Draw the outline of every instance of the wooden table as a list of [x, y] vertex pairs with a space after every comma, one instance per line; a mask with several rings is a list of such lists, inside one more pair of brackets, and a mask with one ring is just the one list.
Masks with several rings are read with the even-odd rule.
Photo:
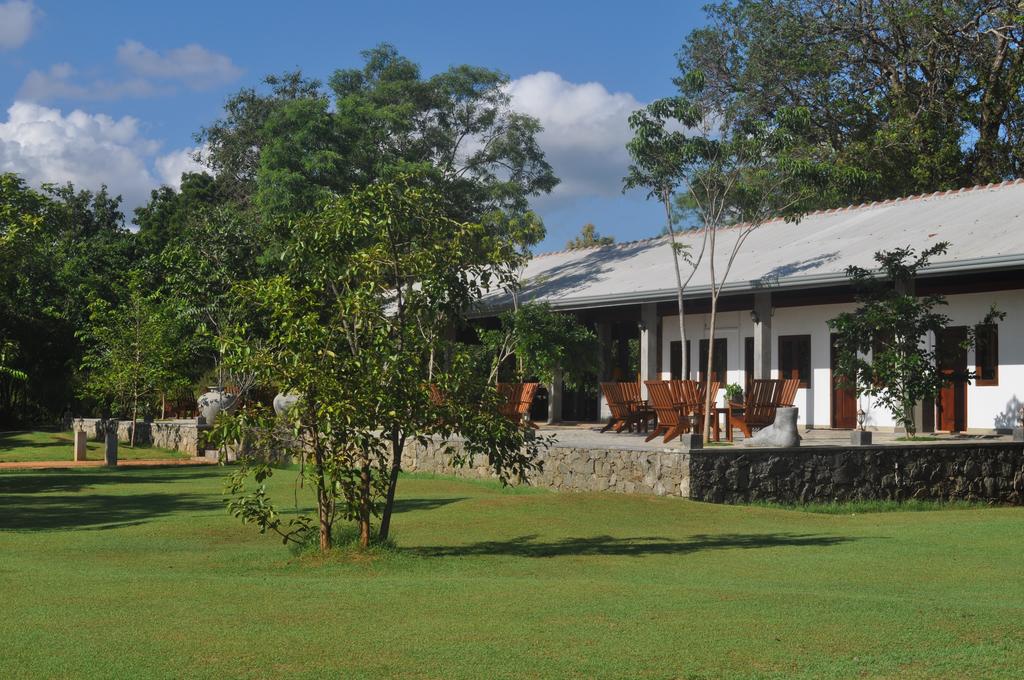
[[720, 417], [723, 413], [725, 416], [725, 428], [727, 441], [732, 442], [733, 438], [731, 422], [731, 407], [715, 407], [712, 411], [712, 439], [717, 442], [721, 440], [720, 421]]

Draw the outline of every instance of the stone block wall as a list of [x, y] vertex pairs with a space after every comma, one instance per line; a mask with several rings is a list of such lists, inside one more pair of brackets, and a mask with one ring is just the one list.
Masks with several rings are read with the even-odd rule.
[[915, 499], [944, 501], [961, 500], [1016, 504], [1024, 503], [1024, 445], [1011, 442], [992, 442], [902, 446], [844, 447], [820, 447], [785, 450], [694, 451], [690, 459], [690, 498], [719, 503], [742, 503], [752, 501], [792, 503], [862, 500], [903, 500]]
[[[527, 479], [533, 485], [567, 491], [599, 491], [676, 496], [714, 503], [743, 503], [754, 501], [786, 503], [829, 502], [853, 500], [965, 500], [1024, 505], [1024, 443], [994, 442], [901, 446], [843, 447], [802, 447], [798, 449], [706, 449], [692, 452], [552, 447], [542, 454], [543, 469]], [[494, 477], [482, 457], [471, 467], [451, 467], [450, 458], [438, 444], [424, 448], [413, 444], [406, 449], [403, 469], [474, 478]]]
[[[542, 470], [531, 474], [528, 481], [532, 485], [567, 491], [600, 491], [688, 497], [688, 454], [684, 452], [639, 450], [552, 447], [541, 454]], [[472, 478], [490, 478], [494, 476], [484, 457], [478, 457], [471, 467], [452, 467], [449, 457], [438, 443], [423, 447], [416, 443], [411, 443], [403, 455], [403, 469], [407, 471], [421, 471]], [[457, 441], [451, 446], [459, 447]]]
[[[180, 451], [195, 456], [200, 454], [200, 447], [208, 426], [200, 425], [196, 419], [183, 419], [181, 420], [155, 421], [150, 422], [123, 420], [118, 420], [118, 440], [122, 442], [130, 442], [132, 427], [136, 427], [136, 445], [161, 448]], [[89, 438], [95, 441], [103, 441], [102, 419], [86, 418], [74, 419], [73, 426], [74, 431], [83, 430], [88, 433]]]

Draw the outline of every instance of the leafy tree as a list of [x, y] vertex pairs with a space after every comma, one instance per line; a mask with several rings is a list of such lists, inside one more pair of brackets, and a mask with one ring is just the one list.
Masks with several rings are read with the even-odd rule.
[[540, 241], [544, 229], [528, 209], [527, 198], [549, 191], [558, 183], [535, 138], [541, 128], [535, 119], [512, 111], [505, 87], [508, 77], [491, 70], [469, 66], [457, 66], [429, 78], [422, 78], [419, 67], [386, 44], [364, 52], [364, 67], [337, 71], [330, 77], [328, 89], [296, 72], [268, 78], [269, 95], [247, 88], [227, 102], [225, 118], [202, 131], [198, 139], [209, 146], [208, 162], [219, 178], [223, 175], [243, 202], [252, 202], [269, 221], [280, 228], [279, 240], [286, 241], [285, 221], [296, 214], [313, 209], [319, 200], [407, 172], [417, 172], [448, 198], [447, 213], [454, 219], [481, 222], [493, 233], [501, 233], [525, 246]]
[[[460, 222], [447, 216], [448, 201], [417, 175], [402, 175], [392, 181], [380, 181], [323, 203], [319, 210], [294, 222], [283, 273], [237, 285], [233, 296], [252, 311], [228, 329], [223, 338], [225, 354], [232, 369], [254, 373], [264, 384], [301, 397], [286, 415], [285, 429], [257, 404], [247, 404], [219, 427], [225, 440], [246, 441], [248, 452], [231, 485], [234, 514], [296, 542], [316, 528], [322, 551], [331, 548], [333, 524], [338, 516], [357, 521], [362, 546], [370, 545], [372, 516], [381, 515], [379, 539], [387, 540], [403, 450], [409, 440], [425, 443], [432, 434], [447, 439], [459, 429], [468, 455], [485, 455], [500, 477], [521, 476], [533, 466], [539, 441], [526, 442], [524, 432], [496, 415], [497, 393], [476, 377], [477, 366], [444, 330], [449, 322], [459, 321], [491, 285], [510, 285], [520, 258], [515, 245], [492, 237], [480, 223]], [[300, 457], [317, 497], [317, 515], [283, 523], [262, 485], [281, 455]], [[450, 358], [445, 363], [432, 360], [441, 354]], [[249, 488], [248, 478], [255, 477], [256, 488]]]
[[[186, 380], [173, 371], [178, 362], [179, 345], [173, 321], [161, 306], [158, 295], [144, 293], [138, 276], [131, 281], [127, 301], [117, 308], [100, 298], [93, 299], [89, 304], [90, 323], [80, 334], [87, 346], [82, 366], [87, 372], [83, 392], [108, 404], [116, 411], [130, 415], [133, 424], [141, 413], [150, 414], [157, 393], [172, 391]], [[135, 446], [135, 430], [133, 426], [130, 445]]]
[[[846, 383], [855, 389], [858, 396], [869, 396], [891, 412], [897, 423], [905, 428], [909, 437], [916, 435], [915, 406], [925, 400], [934, 399], [947, 379], [940, 371], [935, 351], [925, 345], [927, 333], [937, 333], [951, 325], [950, 317], [936, 310], [948, 303], [939, 295], [916, 296], [914, 290], [914, 282], [919, 271], [928, 265], [932, 258], [947, 251], [949, 243], [939, 242], [918, 254], [910, 247], [876, 252], [874, 258], [879, 265], [878, 274], [852, 265], [847, 270], [847, 275], [858, 291], [858, 309], [842, 313], [827, 323], [836, 334], [837, 359], [836, 370]], [[993, 307], [980, 323], [987, 324], [1006, 316]], [[966, 332], [964, 349], [974, 344], [974, 327]]]
[[515, 379], [522, 380], [527, 377], [534, 377], [549, 385], [557, 375], [561, 375], [567, 385], [574, 387], [588, 383], [596, 371], [596, 359], [599, 354], [596, 335], [592, 330], [578, 321], [573, 315], [554, 311], [546, 304], [529, 303], [503, 313], [500, 318], [500, 328], [496, 330], [482, 330], [479, 334], [490, 364], [489, 383], [498, 383], [502, 369], [510, 360], [515, 359]]
[[591, 223], [586, 223], [581, 229], [580, 234], [573, 238], [566, 244], [566, 248], [572, 250], [600, 246], [610, 245], [615, 243], [615, 238], [610, 236], [602, 236], [596, 231], [596, 227]]
[[222, 188], [212, 176], [206, 173], [184, 173], [181, 178], [180, 189], [176, 191], [170, 187], [164, 186], [152, 191], [149, 203], [135, 210], [135, 222], [139, 228], [138, 235], [142, 246], [148, 254], [157, 254], [170, 242], [184, 236], [189, 227], [189, 221], [206, 207], [218, 205], [226, 201]]
[[[804, 151], [802, 133], [806, 126], [806, 111], [781, 108], [769, 123], [733, 119], [709, 94], [703, 73], [695, 70], [675, 79], [680, 95], [657, 101], [632, 116], [631, 123], [636, 133], [629, 147], [634, 160], [626, 186], [646, 186], [664, 202], [668, 225], [672, 225], [671, 194], [679, 187], [697, 215], [703, 231], [702, 259], [706, 250], [711, 290], [709, 337], [715, 337], [718, 300], [736, 258], [749, 236], [769, 219], [783, 217], [794, 220], [815, 196], [815, 189], [827, 178], [827, 172]], [[673, 238], [673, 250], [676, 255], [677, 299], [682, 319], [683, 283], [679, 277], [677, 248]], [[719, 231], [730, 226], [735, 237], [721, 250], [718, 245]], [[710, 436], [712, 391], [707, 389], [705, 440]], [[709, 344], [708, 366], [713, 365], [714, 341]]]
[[679, 54], [681, 72], [700, 71], [707, 75], [708, 93], [718, 108], [733, 118], [768, 124], [779, 109], [797, 107], [809, 111], [808, 144], [822, 160], [848, 172], [841, 175], [852, 181], [832, 183], [817, 199], [818, 206], [827, 207], [1000, 180], [1021, 175], [1024, 156], [1024, 14], [1017, 0], [967, 0], [953, 3], [936, 0], [869, 0], [862, 2], [835, 2], [831, 0], [729, 0], [707, 6], [709, 23], [687, 35]]

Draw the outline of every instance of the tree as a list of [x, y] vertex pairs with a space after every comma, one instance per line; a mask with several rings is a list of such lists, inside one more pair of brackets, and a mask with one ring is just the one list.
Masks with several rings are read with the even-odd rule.
[[581, 229], [580, 234], [573, 238], [566, 244], [566, 248], [570, 250], [610, 245], [615, 243], [615, 238], [610, 236], [603, 236], [598, 233], [595, 226], [591, 223], [586, 223]]
[[170, 242], [184, 236], [189, 227], [189, 221], [206, 207], [225, 203], [225, 198], [221, 195], [222, 189], [211, 175], [204, 173], [184, 173], [181, 178], [180, 189], [176, 191], [170, 187], [165, 186], [152, 190], [149, 203], [135, 210], [135, 223], [139, 226], [138, 236], [145, 250], [152, 255], [158, 253]]
[[[783, 217], [793, 220], [814, 196], [813, 188], [821, 182], [824, 172], [800, 144], [806, 121], [806, 111], [781, 108], [769, 123], [735, 120], [709, 96], [703, 73], [694, 70], [674, 79], [680, 95], [656, 101], [630, 119], [636, 134], [629, 147], [634, 159], [626, 186], [647, 186], [660, 195], [665, 206], [667, 223], [672, 224], [671, 195], [679, 184], [702, 226], [704, 240], [700, 257], [707, 255], [711, 294], [710, 298], [708, 367], [713, 365], [718, 300], [735, 260], [748, 237], [768, 219]], [[712, 414], [711, 370], [706, 371], [708, 383], [704, 437], [709, 439]], [[717, 261], [719, 233], [728, 226], [734, 238], [726, 248], [724, 262]], [[683, 317], [682, 288], [677, 262], [677, 301]]]
[[535, 119], [512, 111], [504, 74], [478, 67], [457, 66], [425, 79], [418, 66], [387, 44], [363, 52], [364, 67], [334, 71], [326, 91], [318, 81], [305, 79], [299, 72], [268, 78], [269, 95], [247, 88], [228, 101], [225, 118], [202, 131], [198, 139], [209, 146], [208, 161], [220, 181], [223, 174], [243, 201], [258, 206], [263, 217], [280, 230], [280, 242], [288, 240], [283, 226], [293, 215], [313, 209], [320, 200], [408, 172], [416, 172], [448, 198], [447, 212], [453, 219], [477, 222], [526, 246], [543, 238], [543, 228], [527, 207], [529, 197], [548, 192], [558, 183], [535, 138], [541, 128]]
[[598, 354], [597, 338], [593, 331], [581, 323], [571, 314], [556, 312], [547, 304], [529, 303], [503, 313], [499, 318], [500, 328], [496, 330], [482, 330], [479, 334], [490, 365], [488, 383], [496, 384], [501, 377], [501, 371], [511, 359], [515, 359], [514, 379], [520, 381], [527, 377], [534, 377], [550, 385], [557, 375], [572, 387], [586, 384], [596, 370], [596, 358]]
[[729, 0], [708, 6], [709, 24], [688, 34], [678, 55], [682, 70], [705, 72], [715, 107], [738, 119], [768, 123], [779, 109], [798, 107], [809, 111], [808, 141], [821, 161], [851, 171], [848, 182], [833, 183], [817, 197], [815, 207], [828, 207], [1001, 180], [1022, 175], [1024, 154], [1024, 14], [1017, 0], [967, 0], [953, 3], [936, 0], [868, 0], [861, 2], [835, 2], [831, 0]]
[[80, 334], [86, 346], [82, 367], [87, 373], [83, 391], [88, 395], [102, 400], [118, 412], [130, 415], [133, 424], [129, 445], [135, 445], [135, 424], [141, 411], [148, 416], [153, 406], [152, 400], [160, 391], [167, 392], [186, 380], [175, 373], [178, 345], [173, 320], [160, 305], [157, 295], [144, 293], [138, 275], [131, 281], [127, 301], [117, 308], [98, 297], [89, 303], [89, 324]]
[[[947, 251], [949, 243], [939, 242], [918, 254], [910, 247], [875, 253], [874, 258], [879, 265], [878, 274], [856, 266], [847, 268], [848, 278], [858, 291], [858, 309], [842, 313], [827, 323], [836, 334], [837, 359], [836, 370], [847, 385], [855, 389], [858, 396], [869, 396], [891, 412], [895, 421], [904, 428], [911, 439], [916, 433], [915, 406], [925, 400], [934, 399], [947, 379], [940, 371], [934, 350], [927, 347], [925, 340], [928, 333], [934, 334], [948, 327], [952, 320], [936, 309], [948, 303], [939, 295], [916, 296], [914, 290], [914, 282], [919, 272], [928, 265], [932, 258]], [[993, 308], [980, 323], [987, 324], [1003, 318], [1004, 314]], [[964, 343], [965, 349], [974, 343], [974, 327], [967, 331]]]
[[[661, 202], [665, 213], [665, 230], [670, 240], [676, 284], [680, 346], [685, 349], [687, 341], [685, 326], [684, 293], [703, 257], [707, 242], [707, 231], [705, 230], [701, 248], [695, 259], [691, 257], [685, 245], [677, 241], [673, 205], [678, 190], [685, 179], [683, 175], [687, 159], [689, 140], [684, 132], [672, 124], [689, 116], [681, 97], [660, 99], [630, 115], [629, 123], [634, 135], [627, 145], [632, 161], [627, 175], [624, 179], [624, 189], [647, 188], [649, 198], [655, 198]], [[683, 280], [680, 259], [690, 264], [689, 275]], [[685, 360], [683, 366], [689, 365]]]
[[[492, 237], [482, 224], [457, 221], [448, 216], [448, 201], [418, 175], [403, 175], [391, 181], [379, 181], [323, 203], [318, 210], [294, 222], [283, 273], [237, 285], [233, 294], [239, 304], [252, 310], [226, 332], [222, 341], [229, 366], [258, 375], [263, 383], [301, 397], [285, 417], [290, 437], [280, 437], [281, 426], [257, 404], [248, 404], [219, 427], [223, 437], [248, 444], [243, 464], [233, 477], [231, 507], [239, 517], [280, 534], [285, 541], [301, 541], [315, 530], [322, 551], [331, 548], [333, 524], [338, 516], [356, 521], [362, 547], [370, 545], [372, 516], [381, 516], [379, 539], [387, 540], [404, 447], [412, 440], [425, 445], [432, 434], [447, 440], [459, 429], [468, 456], [484, 454], [501, 478], [520, 477], [533, 467], [539, 441], [526, 441], [524, 432], [497, 415], [498, 394], [479, 379], [476, 363], [444, 332], [448, 321], [458, 321], [491, 285], [511, 285], [520, 256], [514, 244]], [[281, 454], [300, 457], [317, 497], [317, 518], [303, 516], [285, 525], [262, 486]], [[433, 356], [449, 355], [449, 362], [434, 362]], [[250, 475], [256, 479], [256, 489], [247, 486]]]

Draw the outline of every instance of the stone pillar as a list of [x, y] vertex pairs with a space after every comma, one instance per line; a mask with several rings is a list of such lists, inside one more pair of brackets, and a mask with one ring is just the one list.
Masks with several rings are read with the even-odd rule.
[[644, 381], [658, 379], [657, 370], [657, 340], [658, 324], [657, 307], [656, 303], [646, 303], [641, 305], [640, 338], [640, 370], [641, 392], [643, 398], [648, 398], [647, 391]]
[[73, 461], [78, 462], [87, 460], [87, 448], [88, 434], [83, 430], [74, 430], [74, 436]]
[[560, 422], [562, 418], [563, 375], [561, 369], [554, 371], [552, 381], [548, 386], [548, 410], [547, 423], [550, 424]]
[[117, 466], [118, 442], [118, 421], [115, 419], [106, 420], [104, 432], [105, 434], [105, 462], [107, 466]]
[[771, 378], [771, 335], [772, 305], [770, 292], [759, 292], [755, 294], [754, 308], [753, 312], [757, 320], [754, 323], [754, 379], [766, 379]]

